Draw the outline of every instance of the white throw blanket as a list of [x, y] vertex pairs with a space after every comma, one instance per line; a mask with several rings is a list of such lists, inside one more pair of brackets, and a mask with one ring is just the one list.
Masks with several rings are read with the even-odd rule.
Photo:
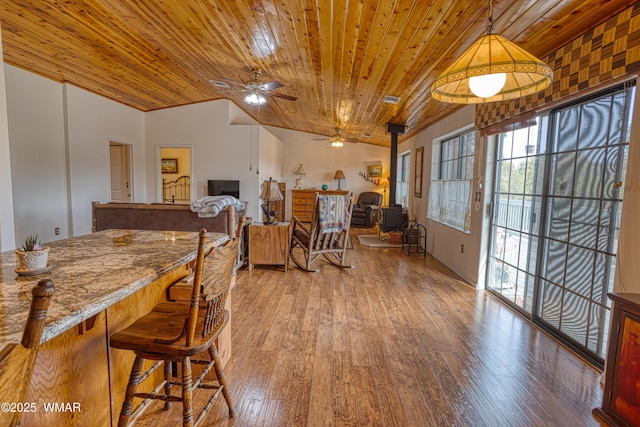
[[232, 196], [224, 195], [222, 196], [206, 196], [191, 203], [191, 211], [197, 213], [199, 217], [203, 218], [208, 217], [214, 217], [218, 215], [221, 210], [228, 206], [235, 206], [239, 211], [245, 209], [245, 204]]

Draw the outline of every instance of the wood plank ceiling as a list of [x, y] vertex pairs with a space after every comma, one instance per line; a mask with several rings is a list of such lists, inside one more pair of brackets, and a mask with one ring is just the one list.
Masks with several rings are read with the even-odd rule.
[[[459, 107], [432, 100], [429, 89], [434, 80], [466, 47], [486, 31], [489, 5], [487, 0], [309, 0], [220, 0], [105, 0], [79, 1], [3, 0], [0, 7], [4, 61], [61, 83], [67, 82], [143, 111], [153, 110], [224, 98], [230, 99], [264, 124], [330, 136], [338, 126], [344, 136], [379, 145], [390, 144], [384, 127], [387, 122], [406, 124], [409, 137]], [[494, 32], [500, 33], [540, 58], [635, 2], [626, 0], [494, 0]], [[252, 68], [263, 69], [262, 81], [278, 81], [285, 85], [276, 92], [297, 97], [297, 102], [269, 96], [267, 104], [253, 108], [243, 102], [244, 92], [222, 92], [209, 81], [227, 79], [245, 82], [252, 79]], [[401, 98], [397, 105], [382, 102], [385, 94]]]

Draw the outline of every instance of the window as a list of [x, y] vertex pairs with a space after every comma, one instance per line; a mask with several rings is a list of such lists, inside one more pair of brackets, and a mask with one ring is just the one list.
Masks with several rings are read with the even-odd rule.
[[475, 129], [443, 140], [434, 142], [432, 157], [432, 177], [429, 195], [428, 218], [435, 221], [466, 233], [470, 233], [471, 199], [474, 164], [475, 142]]
[[410, 150], [408, 152], [401, 154], [398, 159], [398, 175], [396, 183], [396, 189], [397, 201], [402, 205], [403, 209], [408, 210], [409, 200], [409, 189], [410, 155]]

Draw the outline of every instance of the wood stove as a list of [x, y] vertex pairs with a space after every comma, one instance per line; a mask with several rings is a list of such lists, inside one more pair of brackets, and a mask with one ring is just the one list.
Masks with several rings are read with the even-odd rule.
[[379, 226], [380, 232], [385, 232], [401, 230], [403, 225], [406, 221], [402, 213], [402, 206], [396, 204], [396, 191], [395, 184], [397, 177], [397, 157], [398, 135], [405, 132], [406, 126], [398, 124], [387, 123], [387, 132], [391, 133], [390, 156], [390, 171], [389, 182], [391, 183], [389, 191], [389, 207], [384, 207], [380, 209], [381, 215]]
[[382, 232], [387, 232], [392, 231], [401, 230], [404, 221], [402, 213], [402, 206], [394, 206], [392, 207], [384, 207], [380, 209], [381, 215], [379, 226], [379, 230]]

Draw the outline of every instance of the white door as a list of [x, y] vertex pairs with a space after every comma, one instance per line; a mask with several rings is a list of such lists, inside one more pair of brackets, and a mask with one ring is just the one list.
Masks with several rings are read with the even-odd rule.
[[111, 201], [116, 202], [131, 202], [129, 160], [129, 146], [126, 145], [110, 143], [110, 164], [111, 186]]

